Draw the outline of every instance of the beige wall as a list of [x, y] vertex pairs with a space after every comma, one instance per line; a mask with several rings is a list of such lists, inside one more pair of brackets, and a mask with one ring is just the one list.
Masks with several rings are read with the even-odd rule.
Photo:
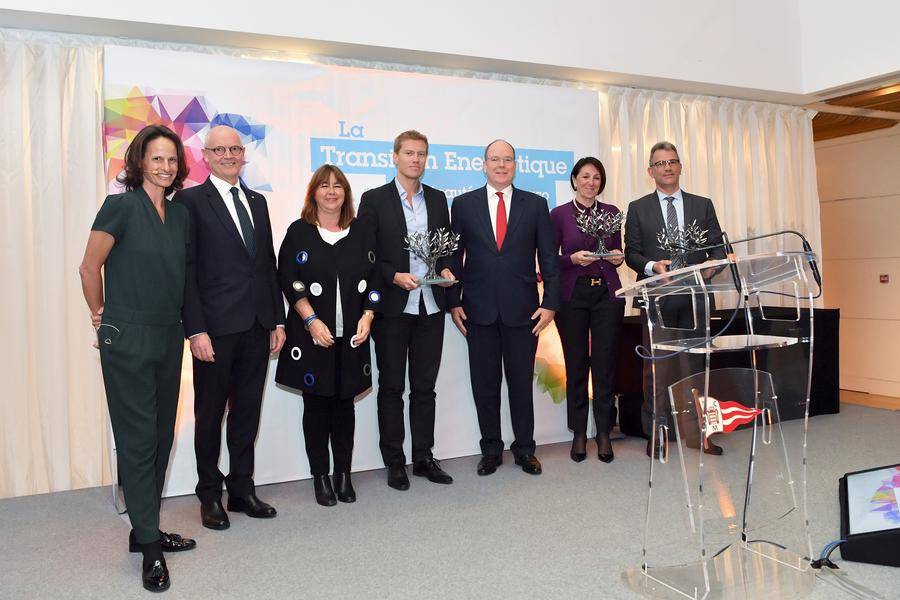
[[[825, 281], [825, 307], [841, 308], [840, 350], [841, 388], [900, 397], [900, 125], [887, 130], [816, 143], [816, 158], [821, 209], [823, 274]], [[889, 274], [890, 284], [879, 283], [879, 274]]]

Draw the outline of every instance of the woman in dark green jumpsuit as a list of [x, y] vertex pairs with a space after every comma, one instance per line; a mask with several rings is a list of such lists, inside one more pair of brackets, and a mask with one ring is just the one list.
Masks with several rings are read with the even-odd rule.
[[129, 538], [129, 550], [143, 553], [142, 585], [152, 591], [163, 591], [171, 585], [163, 551], [192, 550], [196, 542], [159, 529], [160, 500], [174, 434], [184, 342], [181, 315], [185, 277], [185, 258], [188, 239], [188, 213], [183, 206], [166, 200], [165, 195], [179, 189], [188, 172], [179, 136], [163, 126], [151, 125], [139, 132], [126, 152], [124, 172], [118, 178], [127, 191], [106, 198], [94, 222], [80, 270], [83, 289], [97, 332], [103, 376], [123, 489], [133, 529]]

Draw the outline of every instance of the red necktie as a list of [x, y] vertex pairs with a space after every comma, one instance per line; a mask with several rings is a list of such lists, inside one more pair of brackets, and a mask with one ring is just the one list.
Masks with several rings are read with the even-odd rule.
[[496, 237], [498, 250], [501, 249], [505, 237], [507, 225], [507, 217], [504, 199], [503, 198], [503, 192], [497, 192], [498, 199], [498, 203], [496, 217]]

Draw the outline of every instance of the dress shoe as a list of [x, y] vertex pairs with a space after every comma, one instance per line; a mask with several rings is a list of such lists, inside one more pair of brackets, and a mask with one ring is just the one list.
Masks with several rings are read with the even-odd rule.
[[542, 472], [542, 468], [540, 463], [536, 456], [528, 454], [530, 455], [523, 455], [516, 458], [515, 463], [520, 466], [525, 473], [533, 475], [540, 475]]
[[168, 590], [171, 582], [165, 560], [162, 558], [143, 563], [142, 570], [142, 583], [144, 588], [149, 591], [156, 592], [162, 592]]
[[352, 485], [351, 477], [349, 472], [342, 472], [340, 473], [335, 473], [333, 477], [334, 477], [333, 485], [337, 495], [338, 500], [345, 503], [352, 503], [356, 501], [356, 496], [355, 491]]
[[388, 466], [388, 478], [387, 482], [390, 487], [402, 491], [409, 490], [410, 484], [406, 471], [405, 465], [401, 463], [394, 463]]
[[477, 472], [478, 476], [486, 476], [494, 473], [503, 462], [502, 455], [490, 455], [488, 456], [483, 456], [478, 463]]
[[413, 475], [421, 477], [425, 477], [430, 481], [434, 483], [445, 484], [452, 484], [453, 480], [451, 476], [441, 469], [438, 461], [433, 458], [415, 462], [413, 466]]
[[[168, 533], [160, 531], [160, 545], [163, 552], [177, 552], [191, 550], [196, 547], [196, 541], [192, 539], [184, 538], [178, 534], [172, 533]], [[133, 529], [129, 536], [129, 551], [134, 553], [138, 552], [142, 552], [142, 545], [137, 542], [135, 536]]]
[[704, 453], [707, 454], [717, 456], [721, 456], [724, 451], [722, 447], [715, 444], [708, 439], [704, 449]]
[[277, 513], [276, 509], [270, 505], [260, 500], [253, 492], [244, 497], [233, 497], [229, 495], [227, 509], [232, 512], [242, 512], [251, 517], [256, 518], [274, 518]]
[[229, 528], [230, 524], [229, 519], [222, 505], [221, 500], [217, 499], [209, 503], [201, 503], [201, 514], [202, 524], [204, 527], [216, 530], [224, 530]]
[[328, 507], [336, 505], [337, 501], [332, 487], [332, 483], [328, 475], [315, 475], [312, 477], [313, 481], [315, 497], [318, 504]]
[[586, 434], [582, 433], [580, 434], [576, 433], [573, 438], [570, 453], [571, 460], [575, 462], [583, 462], [586, 458]]
[[596, 440], [598, 451], [598, 459], [603, 462], [608, 463], [612, 462], [614, 458], [614, 454], [611, 443], [610, 437], [608, 432], [603, 433], [597, 433]]

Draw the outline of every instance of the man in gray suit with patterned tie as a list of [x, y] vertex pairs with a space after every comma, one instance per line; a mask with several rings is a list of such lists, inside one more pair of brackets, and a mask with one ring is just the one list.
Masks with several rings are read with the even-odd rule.
[[[625, 230], [625, 262], [636, 272], [638, 280], [666, 272], [671, 264], [670, 255], [658, 245], [657, 234], [664, 229], [676, 229], [695, 222], [699, 228], [707, 231], [707, 245], [721, 244], [722, 236], [714, 206], [710, 199], [685, 192], [679, 187], [682, 165], [676, 147], [668, 142], [662, 141], [655, 144], [650, 151], [648, 174], [655, 181], [656, 189], [648, 195], [631, 202], [628, 208]], [[682, 377], [700, 370], [703, 366], [683, 353], [677, 357], [657, 361], [655, 387], [650, 362], [645, 360], [643, 369], [644, 397], [642, 408], [642, 424], [644, 432], [649, 437], [654, 423], [666, 424], [668, 410], [654, 410], [654, 395], [660, 405], [667, 404], [667, 387]], [[692, 297], [687, 294], [667, 297], [659, 307], [666, 327], [693, 328], [695, 315]], [[724, 247], [688, 253], [685, 266], [702, 263], [707, 260], [725, 258]], [[649, 345], [646, 310], [641, 310], [645, 348]], [[708, 442], [705, 451], [712, 454], [721, 454], [722, 449]], [[652, 456], [653, 448], [648, 440], [647, 453]]]

